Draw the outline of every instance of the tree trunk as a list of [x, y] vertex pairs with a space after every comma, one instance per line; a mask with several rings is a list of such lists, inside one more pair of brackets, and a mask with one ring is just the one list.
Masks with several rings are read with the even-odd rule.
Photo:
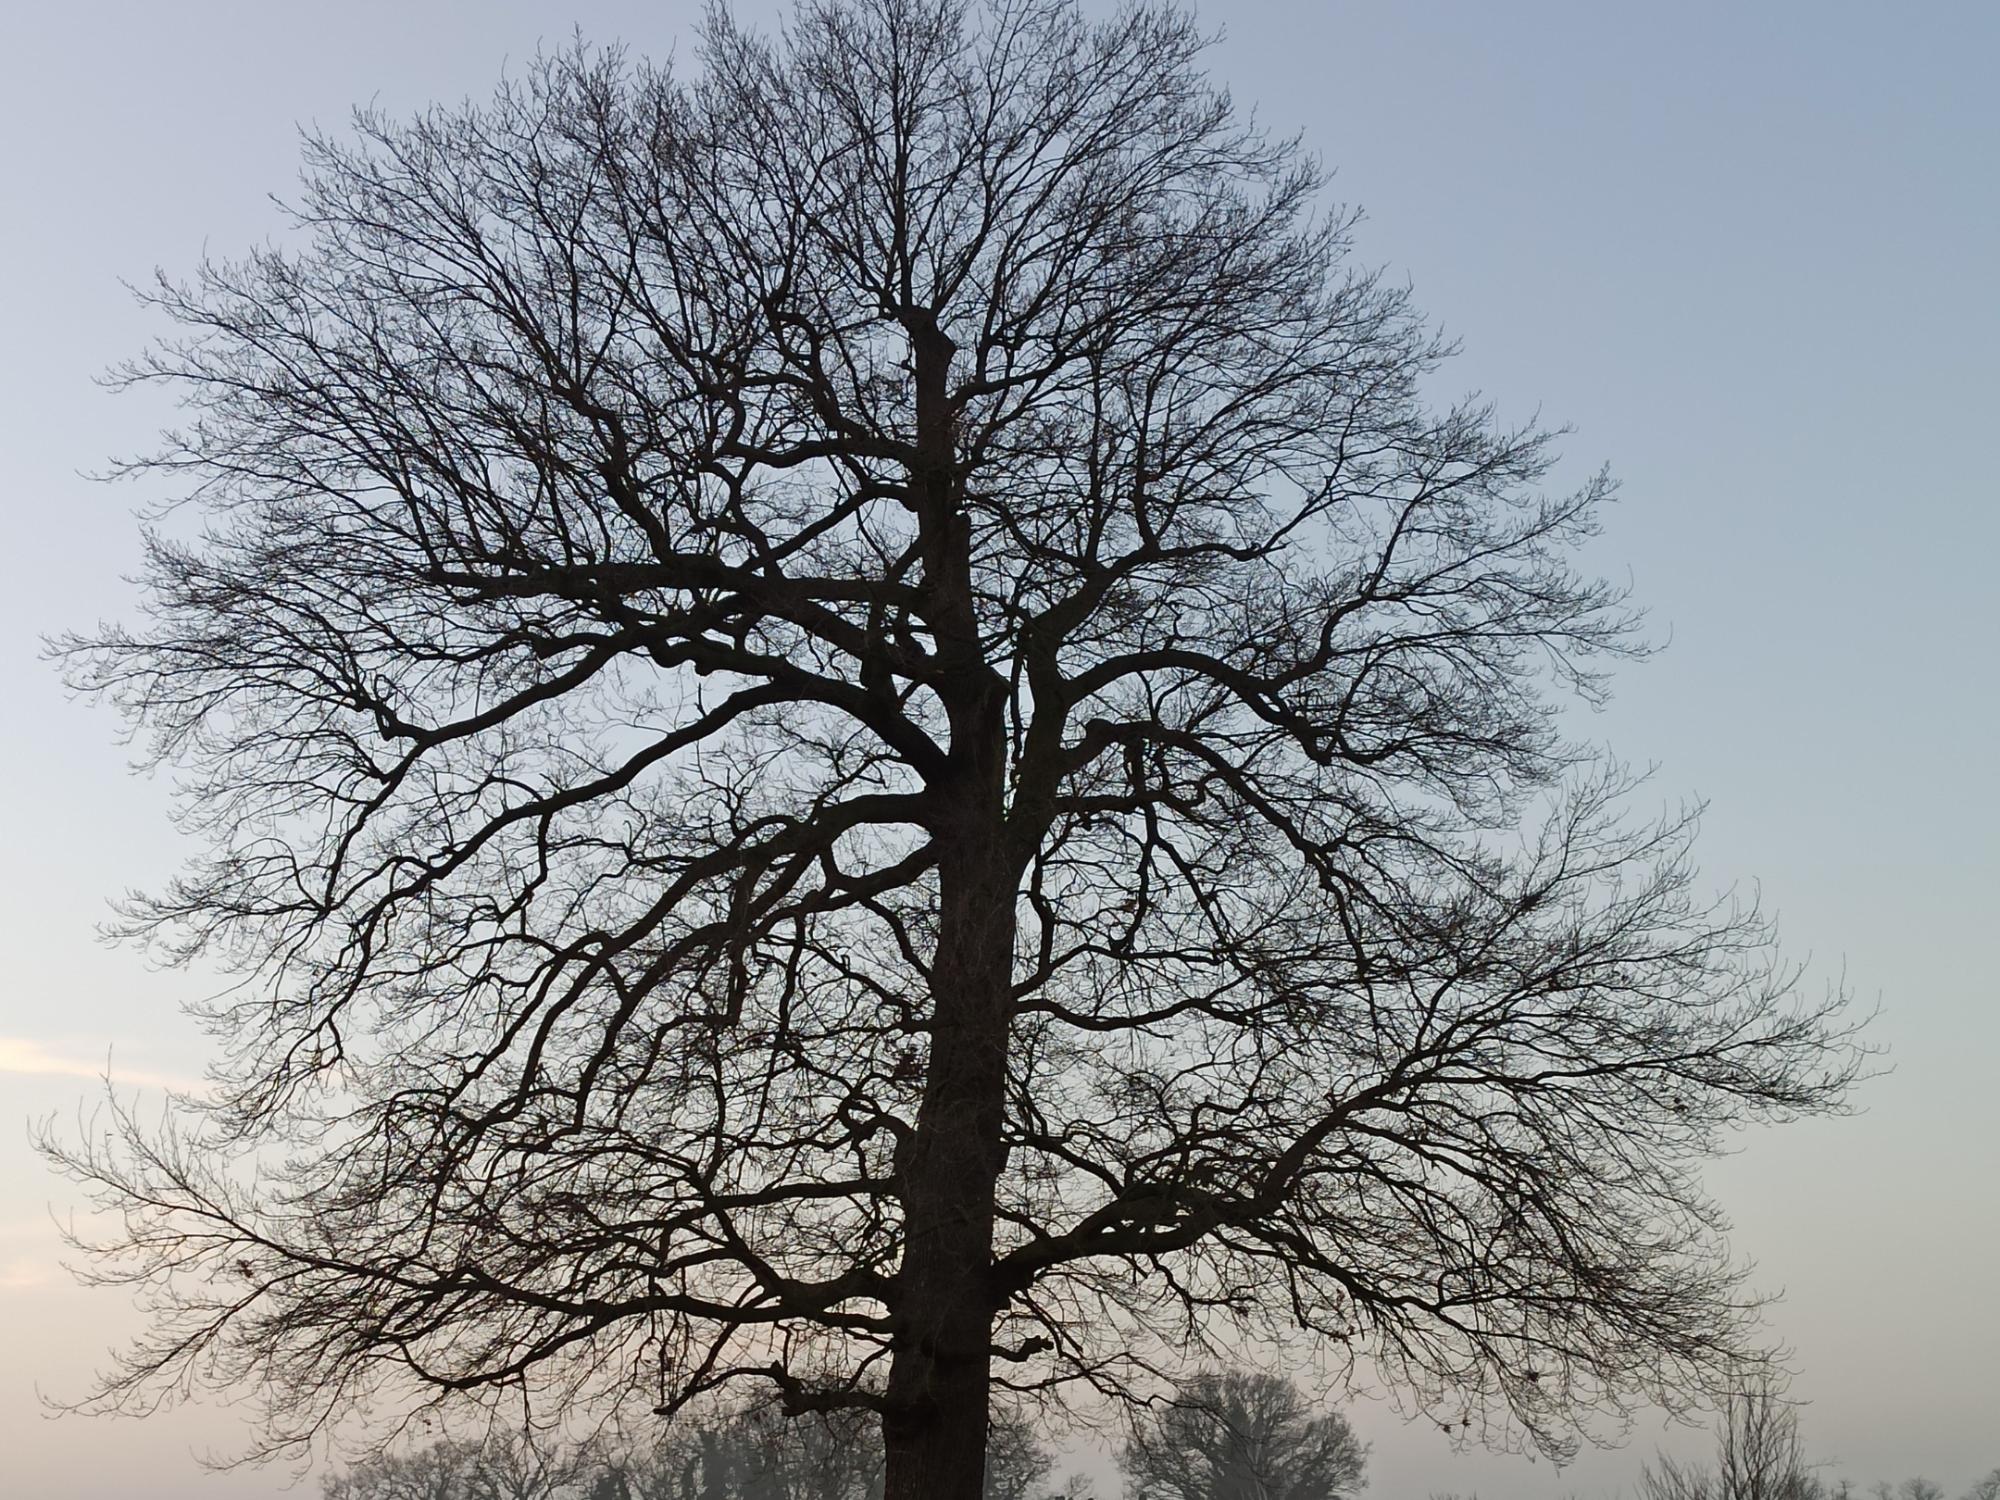
[[941, 868], [940, 933], [932, 980], [933, 1022], [925, 1090], [902, 1171], [905, 1246], [897, 1281], [896, 1332], [884, 1422], [886, 1500], [976, 1500], [982, 1494], [989, 1406], [989, 1349], [995, 1306], [990, 1276], [995, 1182], [1000, 1172], [1014, 921], [1014, 882], [994, 839]]
[[950, 721], [949, 769], [931, 784], [939, 862], [939, 929], [931, 972], [929, 1053], [915, 1128], [897, 1166], [905, 1235], [894, 1306], [895, 1333], [883, 1422], [886, 1500], [981, 1500], [988, 1423], [990, 1338], [995, 1308], [990, 1274], [995, 1184], [1001, 1165], [1018, 870], [1005, 839], [1006, 687], [984, 660], [973, 599], [970, 534], [955, 466], [955, 416], [947, 391], [954, 346], [927, 311], [905, 309], [914, 369], [919, 460], [910, 475], [922, 536], [927, 619], [947, 675], [938, 688]]

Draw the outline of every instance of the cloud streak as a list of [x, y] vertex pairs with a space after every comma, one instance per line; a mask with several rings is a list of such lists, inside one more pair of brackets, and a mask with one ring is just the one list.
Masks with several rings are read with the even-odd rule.
[[108, 1051], [104, 1059], [92, 1061], [53, 1052], [42, 1043], [28, 1038], [0, 1036], [0, 1074], [102, 1079], [108, 1074], [116, 1085], [159, 1088], [183, 1092], [197, 1091], [202, 1087], [198, 1082], [173, 1075], [115, 1067]]
[[58, 1279], [58, 1267], [36, 1260], [18, 1258], [0, 1263], [0, 1293], [30, 1291], [54, 1284]]

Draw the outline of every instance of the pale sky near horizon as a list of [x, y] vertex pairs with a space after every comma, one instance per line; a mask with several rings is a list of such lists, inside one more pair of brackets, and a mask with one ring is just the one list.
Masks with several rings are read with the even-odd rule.
[[[1609, 463], [1625, 487], [1595, 556], [1633, 586], [1671, 646], [1618, 678], [1616, 701], [1588, 727], [1629, 760], [1657, 766], [1654, 796], [1710, 800], [1701, 851], [1706, 879], [1759, 890], [1816, 983], [1843, 981], [1868, 1008], [1893, 1070], [1859, 1093], [1857, 1115], [1755, 1136], [1710, 1175], [1761, 1289], [1785, 1292], [1769, 1324], [1793, 1348], [1811, 1452], [1860, 1484], [1924, 1473], [1955, 1497], [2000, 1461], [2000, 1015], [1990, 950], [2000, 896], [1995, 435], [2000, 433], [2000, 4], [1423, 2], [1241, 3], [1202, 10], [1227, 31], [1213, 73], [1338, 168], [1337, 196], [1367, 208], [1359, 255], [1413, 282], [1418, 303], [1466, 345], [1449, 382], [1574, 429], [1565, 449], [1578, 471]], [[162, 783], [128, 774], [107, 713], [64, 698], [36, 635], [129, 611], [136, 491], [88, 484], [77, 473], [144, 446], [164, 412], [146, 397], [111, 399], [91, 379], [159, 331], [117, 284], [241, 248], [277, 227], [265, 195], [292, 186], [298, 121], [338, 124], [357, 101], [397, 111], [486, 91], [504, 68], [572, 30], [658, 56], [686, 46], [698, 6], [685, 0], [353, 0], [343, 5], [69, 2], [10, 6], [0, 20], [5, 231], [0, 237], [0, 500], [7, 522], [0, 604], [0, 785], [8, 790], [0, 921], [0, 1493], [43, 1500], [190, 1499], [278, 1494], [282, 1473], [206, 1476], [189, 1450], [232, 1445], [232, 1416], [213, 1404], [141, 1423], [43, 1419], [35, 1392], [72, 1393], [133, 1315], [120, 1293], [80, 1291], [58, 1272], [47, 1211], [75, 1201], [27, 1150], [26, 1120], [79, 1106], [108, 1057], [125, 1083], [154, 1085], [200, 1074], [203, 1044], [174, 1006], [200, 985], [93, 942], [109, 895], [160, 880], [177, 862]], [[1565, 1470], [1450, 1448], [1364, 1392], [1348, 1412], [1375, 1450], [1372, 1495], [1476, 1490], [1488, 1500], [1627, 1494], [1658, 1424]]]

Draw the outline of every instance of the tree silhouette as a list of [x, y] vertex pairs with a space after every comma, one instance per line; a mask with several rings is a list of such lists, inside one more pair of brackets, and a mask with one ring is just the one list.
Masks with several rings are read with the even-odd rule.
[[1170, 1402], [1145, 1413], [1137, 1422], [1120, 1458], [1131, 1500], [1351, 1500], [1364, 1486], [1366, 1449], [1339, 1412], [1316, 1414], [1298, 1389], [1284, 1378], [1262, 1372], [1209, 1372], [1182, 1384]]
[[597, 1500], [594, 1485], [603, 1468], [601, 1457], [592, 1445], [556, 1446], [515, 1434], [494, 1431], [483, 1440], [444, 1439], [405, 1453], [383, 1453], [342, 1473], [328, 1476], [321, 1485], [323, 1500]]
[[[788, 1417], [768, 1404], [683, 1414], [645, 1438], [628, 1442], [564, 1443], [496, 1430], [481, 1441], [445, 1439], [405, 1452], [379, 1453], [322, 1482], [324, 1500], [879, 1500], [883, 1492], [883, 1456], [871, 1413], [846, 1411]], [[992, 1421], [983, 1500], [1061, 1500], [1046, 1487], [1053, 1459], [1020, 1414], [999, 1412]], [[1087, 1492], [1072, 1484], [1065, 1497], [1083, 1497]]]
[[1639, 1485], [1641, 1500], [1826, 1500], [1826, 1489], [1809, 1460], [1799, 1430], [1797, 1406], [1786, 1400], [1775, 1375], [1759, 1371], [1727, 1392], [1721, 1404], [1713, 1466], [1693, 1464], [1662, 1456], [1654, 1464], [1642, 1466]]
[[882, 1493], [883, 1467], [879, 1438], [865, 1412], [817, 1413], [790, 1419], [767, 1405], [726, 1412], [705, 1420], [671, 1422], [657, 1442], [637, 1445], [618, 1462], [610, 1500], [877, 1500]]
[[53, 1151], [127, 1218], [96, 1274], [153, 1289], [156, 1322], [95, 1399], [137, 1406], [198, 1379], [257, 1391], [272, 1451], [303, 1441], [387, 1381], [438, 1399], [641, 1400], [669, 1411], [735, 1380], [773, 1384], [791, 1409], [879, 1413], [893, 1500], [977, 1495], [992, 1392], [1151, 1391], [1218, 1322], [1356, 1347], [1441, 1413], [1495, 1405], [1541, 1449], [1563, 1452], [1581, 1406], [1678, 1394], [1746, 1351], [1746, 1310], [1693, 1171], [1736, 1125], [1837, 1106], [1855, 1063], [1831, 1004], [1795, 1003], [1754, 916], [1694, 894], [1684, 817], [1625, 822], [1626, 774], [1558, 732], [1557, 715], [1635, 642], [1618, 592], [1574, 567], [1608, 483], [1551, 493], [1547, 436], [1422, 396], [1445, 351], [1396, 287], [1349, 261], [1350, 214], [1321, 209], [1316, 166], [1251, 126], [1199, 70], [1202, 37], [1186, 13], [1141, 7], [1092, 23], [1066, 0], [807, 0], [775, 42], [714, 16], [692, 78], [582, 50], [544, 61], [485, 103], [310, 141], [294, 239], [151, 293], [180, 331], [128, 372], [179, 392], [189, 423], [132, 470], [166, 497], [148, 548], [146, 623], [67, 643], [77, 683], [123, 704], [208, 851], [129, 922], [169, 957], [234, 963], [242, 979], [207, 1010], [223, 1045], [216, 1089], [155, 1130], [121, 1116]]

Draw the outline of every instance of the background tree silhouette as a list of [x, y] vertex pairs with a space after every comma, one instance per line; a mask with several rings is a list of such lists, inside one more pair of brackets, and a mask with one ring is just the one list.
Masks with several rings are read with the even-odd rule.
[[[884, 1483], [883, 1453], [872, 1414], [856, 1410], [788, 1416], [767, 1404], [683, 1413], [633, 1441], [595, 1440], [576, 1444], [497, 1429], [478, 1441], [451, 1437], [404, 1452], [381, 1452], [322, 1482], [324, 1500], [880, 1500]], [[997, 1412], [991, 1424], [983, 1500], [1087, 1500], [1088, 1489], [1074, 1481], [1059, 1495], [1048, 1486], [1054, 1459], [1019, 1413]]]
[[1140, 7], [1094, 23], [1062, 0], [807, 0], [775, 42], [714, 16], [690, 79], [583, 50], [542, 62], [486, 103], [310, 141], [294, 239], [151, 293], [180, 331], [128, 372], [178, 390], [191, 417], [136, 473], [173, 515], [150, 535], [145, 624], [68, 643], [75, 681], [124, 705], [208, 851], [129, 923], [169, 955], [237, 964], [242, 982], [213, 1003], [218, 1087], [154, 1130], [120, 1114], [51, 1150], [125, 1218], [96, 1274], [151, 1289], [157, 1317], [95, 1401], [137, 1407], [203, 1380], [257, 1391], [272, 1452], [301, 1442], [387, 1382], [434, 1398], [683, 1404], [741, 1379], [772, 1384], [791, 1409], [878, 1413], [892, 1500], [975, 1497], [993, 1391], [1152, 1392], [1221, 1326], [1351, 1346], [1434, 1410], [1564, 1452], [1581, 1407], [1682, 1394], [1748, 1354], [1747, 1310], [1694, 1171], [1736, 1125], [1838, 1106], [1855, 1062], [1832, 1003], [1796, 1003], [1754, 916], [1695, 894], [1684, 817], [1624, 822], [1625, 772], [1558, 732], [1558, 714], [1635, 642], [1618, 593], [1573, 566], [1609, 484], [1548, 492], [1548, 439], [1422, 396], [1445, 351], [1396, 287], [1349, 261], [1350, 214], [1321, 207], [1314, 163], [1254, 129], [1200, 71], [1201, 34], [1184, 12]]
[[1259, 1371], [1206, 1372], [1182, 1384], [1171, 1399], [1140, 1416], [1120, 1456], [1130, 1500], [1351, 1500], [1365, 1485], [1366, 1449], [1340, 1412], [1316, 1413], [1297, 1387], [1282, 1377]]
[[1729, 1391], [1720, 1405], [1714, 1463], [1706, 1466], [1663, 1457], [1641, 1468], [1639, 1489], [1642, 1500], [1824, 1500], [1826, 1490], [1807, 1454], [1799, 1429], [1797, 1406], [1786, 1400], [1775, 1376], [1759, 1373]]
[[605, 1468], [603, 1457], [592, 1445], [556, 1445], [531, 1440], [525, 1435], [494, 1431], [481, 1440], [446, 1438], [403, 1453], [383, 1453], [340, 1474], [328, 1476], [321, 1485], [322, 1500], [596, 1500], [596, 1484]]

